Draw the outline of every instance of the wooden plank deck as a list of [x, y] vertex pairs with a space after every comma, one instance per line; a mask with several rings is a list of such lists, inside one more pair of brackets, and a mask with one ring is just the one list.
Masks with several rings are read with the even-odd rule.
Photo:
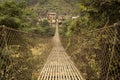
[[54, 39], [55, 44], [48, 58], [46, 63], [43, 68], [38, 78], [38, 80], [83, 80], [83, 79], [80, 73], [77, 69], [74, 64], [71, 60], [70, 58], [65, 51], [60, 42], [59, 38], [58, 27], [56, 29], [56, 33]]
[[46, 63], [43, 68], [38, 79], [39, 80], [83, 80], [79, 72], [76, 67], [75, 67], [73, 63], [70, 59], [69, 57], [65, 52], [64, 48], [62, 47], [54, 47], [51, 52], [51, 53], [48, 58]]

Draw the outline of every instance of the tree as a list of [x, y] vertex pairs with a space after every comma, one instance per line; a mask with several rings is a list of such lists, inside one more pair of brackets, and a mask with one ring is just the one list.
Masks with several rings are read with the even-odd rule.
[[82, 0], [80, 1], [82, 6], [83, 4], [86, 8], [87, 9], [81, 12], [88, 13], [90, 15], [90, 19], [91, 23], [98, 23], [94, 26], [98, 26], [99, 28], [99, 26], [110, 25], [120, 20], [120, 12], [119, 11], [120, 7], [119, 4], [120, 6], [120, 1], [118, 0], [103, 0], [105, 1], [101, 0], [96, 0], [98, 1], [94, 0]]
[[[69, 33], [70, 36], [68, 36], [63, 41], [67, 42], [69, 40], [68, 44], [66, 45], [70, 44], [68, 48], [67, 46], [67, 50], [70, 56], [72, 56], [73, 59], [75, 63], [78, 67], [80, 71], [84, 74], [85, 73], [86, 80], [99, 80], [97, 79], [103, 80], [107, 79], [105, 80], [115, 79], [115, 80], [119, 79], [119, 61], [118, 63], [120, 55], [118, 53], [120, 52], [118, 48], [119, 48], [119, 34], [120, 28], [118, 27], [113, 26], [112, 28], [108, 27], [110, 25], [120, 20], [120, 1], [118, 0], [77, 0], [80, 2], [78, 6], [79, 6], [79, 10], [76, 10], [80, 13], [80, 17], [78, 20], [74, 20], [70, 22], [70, 24], [65, 27], [67, 27], [67, 31], [65, 32]], [[93, 31], [89, 31], [89, 29], [95, 29], [93, 28], [97, 28], [97, 30]], [[103, 27], [107, 27], [109, 28], [104, 28], [99, 30], [98, 28], [102, 28]], [[112, 56], [111, 58], [111, 54], [113, 54]]]
[[15, 29], [22, 28], [29, 25], [26, 21], [26, 19], [28, 15], [26, 11], [24, 10], [26, 10], [26, 6], [25, 2], [22, 1], [18, 2], [14, 1], [16, 0], [11, 0], [7, 1], [2, 1], [0, 5], [0, 25], [4, 25], [8, 27], [15, 28]]

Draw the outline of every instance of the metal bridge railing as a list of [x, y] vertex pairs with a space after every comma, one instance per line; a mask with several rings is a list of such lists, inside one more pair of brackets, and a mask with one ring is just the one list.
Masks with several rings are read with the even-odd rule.
[[20, 31], [13, 29], [5, 27], [0, 27], [0, 80], [30, 80], [36, 76], [36, 78], [37, 78], [40, 72], [40, 70], [43, 66], [46, 59], [48, 55], [48, 53], [51, 49], [52, 47], [51, 43], [51, 39], [49, 38], [42, 37], [36, 34], [29, 33]]
[[[100, 29], [87, 32], [82, 33], [78, 35], [75, 35], [71, 37], [70, 45], [68, 46], [67, 50], [66, 50], [69, 56], [71, 56], [72, 60], [76, 63], [75, 64], [82, 74], [86, 80], [119, 80], [120, 78], [120, 26], [115, 26], [114, 25]], [[63, 45], [69, 41], [68, 38], [66, 38], [62, 41], [64, 42]]]

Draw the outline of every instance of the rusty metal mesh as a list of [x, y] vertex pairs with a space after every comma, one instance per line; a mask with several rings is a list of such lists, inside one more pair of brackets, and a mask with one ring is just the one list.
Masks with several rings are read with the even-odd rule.
[[[45, 58], [45, 54], [48, 55], [48, 53], [51, 49], [52, 47], [50, 38], [48, 38], [42, 37], [36, 34], [29, 33], [20, 31], [13, 29], [5, 27], [0, 27], [0, 80], [31, 80], [33, 76], [33, 74], [34, 72], [34, 75], [38, 75], [36, 73], [38, 72], [39, 75], [40, 71], [38, 70], [43, 66], [46, 56]], [[33, 49], [37, 50], [35, 51], [39, 50], [37, 54], [33, 53]], [[39, 57], [42, 56], [42, 58]], [[41, 55], [43, 54], [44, 56]], [[40, 68], [38, 69], [36, 68]], [[37, 77], [39, 76], [35, 76]]]
[[[120, 80], [120, 26], [115, 26], [113, 25], [108, 27], [96, 30], [80, 33], [71, 37], [70, 39], [66, 38], [62, 41], [64, 46], [68, 45], [66, 50], [71, 57], [75, 64], [82, 74], [85, 79], [86, 80]], [[69, 43], [69, 45], [67, 44], [65, 43]]]

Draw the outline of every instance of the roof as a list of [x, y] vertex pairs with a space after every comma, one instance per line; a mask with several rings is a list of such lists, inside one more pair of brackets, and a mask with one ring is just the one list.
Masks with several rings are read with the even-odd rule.
[[48, 12], [48, 14], [52, 14], [56, 15], [56, 12]]

